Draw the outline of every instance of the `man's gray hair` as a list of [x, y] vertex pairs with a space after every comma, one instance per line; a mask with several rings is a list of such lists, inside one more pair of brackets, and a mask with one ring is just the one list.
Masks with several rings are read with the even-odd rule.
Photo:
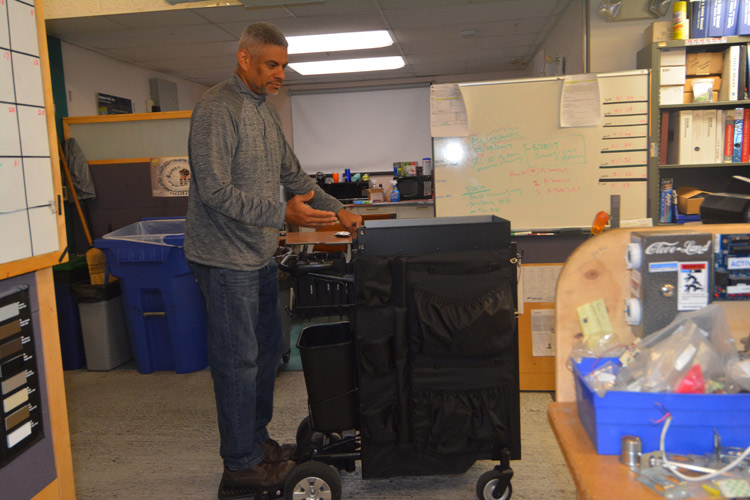
[[257, 48], [266, 45], [272, 45], [284, 47], [288, 47], [288, 42], [280, 30], [272, 24], [265, 22], [258, 22], [250, 25], [244, 30], [240, 38], [238, 46], [238, 50], [245, 49], [252, 53]]

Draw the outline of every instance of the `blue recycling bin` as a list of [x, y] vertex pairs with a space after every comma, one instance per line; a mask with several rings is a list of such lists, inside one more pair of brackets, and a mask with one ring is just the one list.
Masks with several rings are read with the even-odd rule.
[[85, 256], [71, 255], [68, 262], [53, 266], [53, 275], [56, 300], [59, 333], [63, 370], [74, 370], [86, 367], [86, 362], [81, 323], [77, 304], [71, 286], [78, 283], [89, 283], [89, 274]]
[[188, 373], [205, 368], [208, 364], [205, 324], [205, 311], [203, 298], [185, 257], [183, 248], [185, 224], [185, 218], [142, 220], [107, 234], [93, 243], [105, 252], [110, 273], [120, 278], [127, 323], [131, 339], [131, 344], [138, 371], [142, 373], [173, 370], [179, 373]]

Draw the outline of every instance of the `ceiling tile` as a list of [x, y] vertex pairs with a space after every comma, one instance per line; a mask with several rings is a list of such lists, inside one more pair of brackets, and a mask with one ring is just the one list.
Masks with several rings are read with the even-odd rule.
[[149, 61], [171, 59], [180, 59], [190, 57], [221, 57], [232, 54], [234, 58], [237, 48], [237, 41], [201, 43], [193, 43], [177, 45], [161, 45], [149, 46], [116, 48], [106, 50], [107, 53], [117, 56], [124, 57], [137, 61]]
[[374, 12], [379, 12], [378, 2], [374, 0], [326, 0], [320, 3], [310, 4], [289, 5], [285, 7], [296, 17], [331, 15], [337, 15], [349, 13]]
[[[223, 6], [47, 20], [48, 32], [68, 42], [120, 60], [127, 61], [197, 83], [211, 85], [227, 78], [234, 71], [236, 46], [239, 36], [248, 24], [262, 20], [276, 24], [286, 36], [382, 29], [389, 29], [397, 43], [391, 47], [371, 50], [290, 56], [291, 61], [404, 55], [408, 66], [394, 71], [302, 77], [291, 70], [287, 72], [287, 84], [298, 85], [325, 83], [384, 81], [389, 79], [436, 78], [447, 75], [460, 81], [461, 74], [489, 74], [519, 70], [537, 50], [571, 0], [326, 0], [318, 3], [247, 9], [241, 6]], [[473, 37], [464, 37], [461, 33], [469, 29], [476, 30]]]
[[93, 17], [46, 20], [46, 26], [48, 34], [59, 37], [70, 34], [76, 34], [92, 32], [109, 32], [126, 28], [127, 27], [105, 16], [95, 16]]
[[236, 38], [215, 25], [200, 25], [198, 26], [177, 26], [165, 28], [132, 29], [117, 31], [115, 36], [110, 32], [105, 32], [70, 34], [66, 37], [69, 41], [104, 49], [143, 46], [166, 45], [173, 45], [177, 43], [200, 43], [232, 40]]
[[197, 9], [193, 9], [193, 12], [213, 23], [242, 22], [249, 23], [261, 21], [268, 21], [272, 22], [276, 19], [286, 18], [292, 16], [290, 12], [284, 8], [280, 7], [271, 7], [247, 9], [242, 6], [223, 6], [219, 7], [212, 7]]
[[[379, 14], [369, 13], [357, 13], [346, 15], [331, 15], [316, 17], [291, 17], [269, 21], [283, 32], [285, 36], [296, 36], [314, 34], [337, 33], [388, 29]], [[243, 22], [237, 23], [223, 23], [219, 26], [239, 36], [249, 23]]]
[[202, 24], [206, 24], [206, 19], [190, 10], [189, 9], [169, 11], [148, 12], [133, 14], [123, 14], [106, 16], [107, 18], [130, 28], [161, 28], [175, 26], [184, 26]]
[[551, 15], [556, 2], [549, 0], [501, 0], [479, 4], [439, 6], [420, 9], [409, 8], [411, 2], [402, 2], [403, 7], [385, 11], [385, 17], [393, 28], [413, 26], [438, 26], [463, 23], [484, 22], [491, 20], [508, 20], [531, 19], [538, 17]]

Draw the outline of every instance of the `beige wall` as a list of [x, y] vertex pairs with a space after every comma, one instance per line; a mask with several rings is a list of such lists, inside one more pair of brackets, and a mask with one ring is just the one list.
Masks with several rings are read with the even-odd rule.
[[589, 71], [597, 73], [622, 71], [636, 69], [636, 54], [643, 46], [643, 32], [653, 21], [671, 21], [671, 12], [661, 18], [614, 22], [608, 22], [596, 13], [600, 2], [596, 0], [589, 0], [590, 26], [590, 66]]
[[130, 99], [136, 113], [146, 112], [146, 102], [150, 97], [149, 79], [154, 78], [162, 78], [176, 83], [180, 110], [191, 110], [208, 87], [183, 80], [169, 75], [126, 63], [62, 41], [62, 54], [68, 102], [68, 116], [91, 116], [97, 114], [96, 93], [102, 93]]
[[538, 77], [545, 76], [543, 70], [546, 57], [561, 56], [565, 58], [565, 68], [567, 74], [578, 74], [584, 72], [585, 47], [584, 25], [585, 5], [584, 0], [572, 0], [568, 8], [545, 40], [540, 50], [536, 55], [533, 62], [526, 70], [526, 77]]

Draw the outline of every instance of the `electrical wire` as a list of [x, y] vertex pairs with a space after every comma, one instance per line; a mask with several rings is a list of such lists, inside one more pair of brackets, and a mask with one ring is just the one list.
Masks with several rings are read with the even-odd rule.
[[[661, 432], [660, 438], [659, 449], [662, 454], [662, 459], [665, 466], [678, 477], [686, 481], [697, 482], [709, 480], [726, 473], [730, 471], [742, 462], [750, 453], [750, 446], [747, 447], [737, 458], [721, 469], [718, 470], [674, 462], [670, 461], [667, 457], [664, 444], [667, 431], [671, 423], [672, 416], [668, 414]], [[679, 472], [677, 468], [690, 469], [700, 471], [711, 471], [701, 476], [688, 476]]]

